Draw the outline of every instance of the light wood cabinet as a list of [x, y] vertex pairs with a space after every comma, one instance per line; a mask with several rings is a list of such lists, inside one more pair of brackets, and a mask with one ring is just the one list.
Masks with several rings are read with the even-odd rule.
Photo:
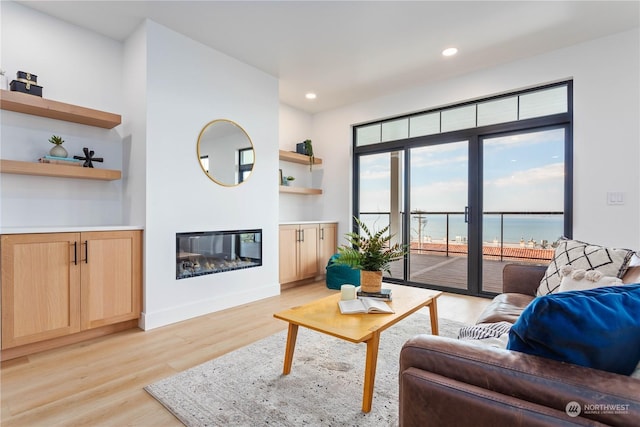
[[280, 283], [286, 283], [309, 278], [317, 276], [318, 270], [318, 243], [319, 229], [317, 224], [296, 224], [294, 225], [284, 225], [280, 226], [279, 239], [279, 259], [280, 271], [279, 275]]
[[139, 318], [141, 310], [141, 231], [114, 231], [112, 232], [84, 232], [81, 237], [84, 251], [81, 263], [81, 329], [89, 329], [133, 319]]
[[279, 279], [281, 284], [289, 283], [306, 279], [314, 278], [323, 273], [323, 269], [328, 259], [336, 251], [336, 235], [337, 223], [306, 223], [304, 224], [289, 224], [280, 226], [279, 239]]
[[320, 230], [319, 239], [318, 261], [321, 272], [324, 273], [324, 270], [331, 256], [335, 254], [337, 250], [337, 223], [322, 223], [318, 225]]
[[3, 235], [1, 243], [2, 265], [2, 349], [14, 347], [70, 334], [80, 331], [80, 265], [74, 252], [74, 245], [77, 250], [78, 238], [77, 233], [57, 233], [49, 234]]
[[[139, 318], [141, 310], [141, 253], [142, 231], [136, 230], [71, 233], [16, 234], [2, 235], [0, 246], [2, 261], [2, 338], [3, 360], [7, 359], [4, 350], [24, 346], [23, 351], [9, 352], [10, 356], [21, 355], [46, 348], [57, 347], [55, 338], [62, 338]], [[103, 334], [99, 332], [82, 336], [90, 337]], [[46, 341], [46, 346], [29, 346]], [[72, 342], [67, 339], [63, 343]]]

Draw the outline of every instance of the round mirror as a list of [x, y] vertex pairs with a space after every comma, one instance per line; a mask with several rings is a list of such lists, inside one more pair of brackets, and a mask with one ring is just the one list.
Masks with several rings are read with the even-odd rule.
[[232, 121], [224, 119], [217, 119], [204, 126], [199, 135], [197, 145], [197, 152], [199, 164], [207, 176], [215, 182], [224, 186], [235, 186], [245, 181], [251, 173], [254, 165], [254, 148], [251, 140], [242, 127]]

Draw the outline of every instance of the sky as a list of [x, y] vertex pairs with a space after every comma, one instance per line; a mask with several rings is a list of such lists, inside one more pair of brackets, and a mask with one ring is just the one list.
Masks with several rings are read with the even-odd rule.
[[[484, 211], [564, 211], [564, 129], [555, 129], [487, 139], [483, 140], [483, 175]], [[468, 189], [468, 143], [465, 141], [434, 146], [411, 149], [411, 210], [462, 212], [467, 205]], [[360, 212], [388, 212], [390, 204], [390, 153], [360, 156]]]

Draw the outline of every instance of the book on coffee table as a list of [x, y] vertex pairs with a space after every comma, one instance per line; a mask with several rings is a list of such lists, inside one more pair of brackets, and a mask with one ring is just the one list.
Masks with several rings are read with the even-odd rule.
[[368, 298], [358, 298], [351, 300], [342, 300], [338, 301], [339, 307], [342, 314], [371, 313], [394, 313], [393, 309], [384, 302], [379, 300]]
[[367, 292], [363, 291], [358, 288], [357, 295], [359, 297], [363, 297], [386, 301], [392, 301], [391, 289], [386, 288], [382, 288], [379, 292]]

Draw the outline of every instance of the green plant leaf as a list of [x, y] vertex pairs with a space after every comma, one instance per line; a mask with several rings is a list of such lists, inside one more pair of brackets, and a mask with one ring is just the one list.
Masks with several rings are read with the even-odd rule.
[[361, 233], [353, 232], [349, 232], [344, 235], [349, 245], [343, 245], [338, 248], [338, 252], [340, 256], [336, 261], [337, 264], [344, 265], [354, 268], [370, 271], [384, 271], [390, 274], [390, 264], [394, 261], [402, 259], [407, 253], [407, 247], [398, 243], [391, 245], [389, 243], [394, 236], [388, 233], [389, 225], [386, 226], [374, 233], [361, 221], [356, 216], [354, 219]]

